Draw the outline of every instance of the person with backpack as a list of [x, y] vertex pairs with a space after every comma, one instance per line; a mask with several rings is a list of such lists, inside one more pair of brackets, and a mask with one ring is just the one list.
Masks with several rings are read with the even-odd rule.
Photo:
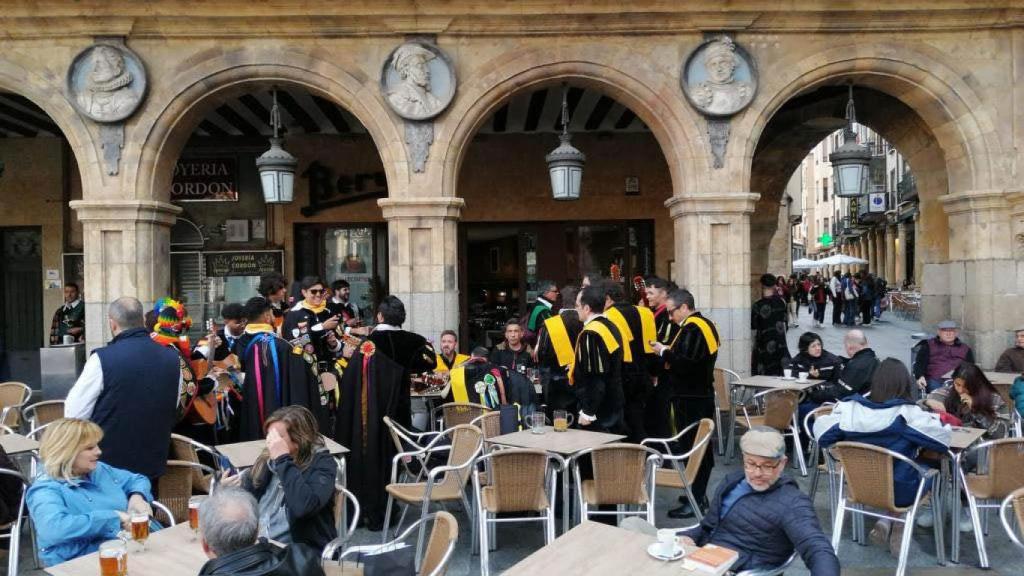
[[848, 272], [842, 277], [843, 302], [844, 307], [843, 318], [844, 325], [851, 327], [856, 324], [856, 316], [858, 312], [858, 304], [859, 292], [856, 284], [851, 274]]

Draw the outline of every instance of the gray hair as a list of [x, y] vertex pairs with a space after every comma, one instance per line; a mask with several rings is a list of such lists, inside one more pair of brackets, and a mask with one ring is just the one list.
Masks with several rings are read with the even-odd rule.
[[144, 326], [143, 311], [141, 303], [138, 299], [128, 296], [123, 296], [111, 303], [108, 309], [108, 315], [117, 325], [122, 330], [141, 327]]
[[218, 557], [229, 554], [253, 545], [257, 539], [259, 526], [256, 499], [248, 492], [240, 488], [219, 486], [217, 490], [202, 502], [199, 513], [200, 530], [203, 540], [211, 551]]
[[855, 345], [862, 347], [868, 347], [868, 341], [862, 330], [855, 329], [847, 332], [844, 338], [844, 343]]

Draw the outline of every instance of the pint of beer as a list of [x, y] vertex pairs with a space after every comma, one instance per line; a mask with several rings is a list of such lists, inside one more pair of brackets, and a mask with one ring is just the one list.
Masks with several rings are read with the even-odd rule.
[[199, 509], [206, 496], [194, 496], [190, 498], [188, 506], [189, 518], [189, 525], [193, 533], [193, 539], [197, 538], [199, 527]]
[[145, 514], [133, 514], [131, 517], [131, 530], [132, 540], [133, 540], [141, 544], [143, 551], [145, 548], [145, 543], [149, 536], [149, 516]]
[[101, 544], [99, 550], [100, 576], [126, 576], [127, 572], [127, 550], [124, 542], [120, 540], [111, 540]]

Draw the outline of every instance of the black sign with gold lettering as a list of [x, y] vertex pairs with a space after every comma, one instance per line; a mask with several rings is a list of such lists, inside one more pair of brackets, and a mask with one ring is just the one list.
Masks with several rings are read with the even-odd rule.
[[352, 175], [340, 175], [336, 179], [332, 170], [314, 160], [300, 176], [308, 181], [309, 189], [309, 205], [301, 208], [301, 213], [307, 217], [325, 209], [342, 205], [369, 198], [387, 197], [388, 192], [385, 172], [363, 173]]
[[281, 253], [277, 251], [271, 252], [230, 252], [210, 253], [206, 254], [206, 276], [211, 277], [242, 276], [259, 276], [268, 272], [282, 272]]
[[212, 201], [238, 201], [237, 172], [237, 160], [233, 157], [222, 157], [220, 158], [180, 158], [175, 166], [171, 189], [171, 200], [179, 202]]

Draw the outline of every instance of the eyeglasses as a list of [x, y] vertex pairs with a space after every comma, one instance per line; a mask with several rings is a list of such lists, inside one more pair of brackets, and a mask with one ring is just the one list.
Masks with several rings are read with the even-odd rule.
[[673, 308], [667, 309], [667, 313], [671, 315], [673, 313], [678, 310], [679, 310], [680, 307], [678, 306]]
[[320, 295], [324, 293], [326, 291], [323, 289], [309, 289], [308, 292], [312, 295]]
[[744, 460], [743, 465], [744, 469], [750, 471], [756, 471], [765, 474], [769, 474], [775, 471], [781, 463], [781, 460], [775, 462], [771, 464], [764, 464], [760, 465]]

